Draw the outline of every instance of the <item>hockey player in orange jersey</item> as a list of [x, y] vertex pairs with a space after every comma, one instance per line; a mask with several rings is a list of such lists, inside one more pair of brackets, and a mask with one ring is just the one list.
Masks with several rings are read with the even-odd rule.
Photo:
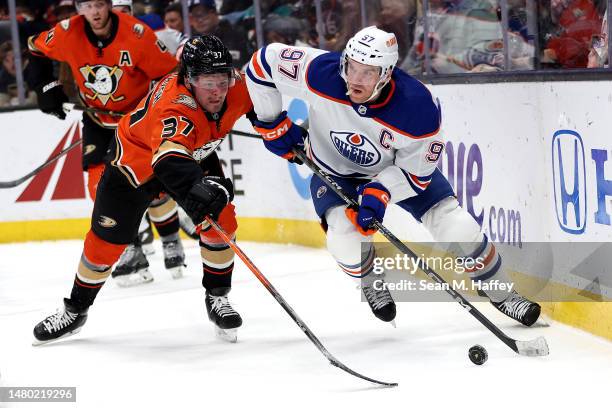
[[[155, 253], [154, 238], [151, 222], [155, 225], [161, 237], [164, 261], [164, 266], [174, 279], [182, 277], [185, 264], [185, 255], [176, 224], [177, 218], [180, 228], [194, 239], [199, 239], [195, 227], [188, 216], [176, 203], [170, 196], [164, 193], [152, 202], [144, 216], [139, 227], [138, 238], [134, 243], [128, 246], [113, 269], [111, 276], [117, 285], [123, 287], [128, 287], [151, 282], [155, 279], [149, 269], [149, 261], [146, 256]], [[169, 52], [176, 57], [177, 52], [187, 40], [181, 33], [171, 29], [155, 30], [155, 35], [167, 47]], [[132, 15], [132, 0], [112, 0], [112, 10], [117, 13], [124, 13]]]
[[233, 185], [224, 175], [214, 150], [242, 114], [252, 113], [252, 106], [243, 77], [234, 72], [230, 52], [216, 36], [204, 36], [191, 38], [184, 46], [179, 73], [166, 76], [149, 93], [130, 114], [121, 119], [117, 133], [115, 156], [106, 167], [98, 188], [92, 219], [91, 229], [88, 233], [70, 297], [64, 300], [64, 308], [40, 322], [34, 329], [35, 344], [41, 344], [74, 334], [80, 330], [87, 318], [88, 310], [110, 273], [110, 268], [136, 233], [142, 215], [151, 201], [163, 190], [169, 193], [185, 210], [196, 224], [201, 224], [200, 243], [203, 266], [202, 284], [205, 289], [205, 303], [208, 315], [220, 335], [231, 341], [236, 341], [236, 330], [242, 323], [242, 319], [228, 301], [235, 254], [211, 226], [202, 223], [207, 215], [215, 217], [227, 233], [234, 235], [237, 227], [233, 204]]
[[[50, 60], [64, 61], [69, 65], [78, 87], [80, 97], [85, 105], [103, 111], [127, 112], [134, 108], [148, 91], [152, 80], [158, 79], [176, 68], [176, 59], [168, 52], [164, 43], [158, 40], [153, 31], [137, 19], [127, 14], [111, 12], [111, 0], [75, 0], [79, 15], [62, 21], [51, 29], [29, 38], [29, 50], [37, 57], [31, 58], [37, 83], [29, 84], [37, 90], [39, 107], [42, 111], [64, 119], [63, 103], [68, 101], [60, 83], [53, 78], [53, 68]], [[88, 174], [88, 189], [91, 197], [95, 199], [96, 188], [104, 167], [104, 161], [113, 139], [119, 118], [100, 113], [86, 112], [83, 116], [83, 168]], [[178, 234], [179, 226], [176, 203], [166, 200], [154, 203], [150, 212], [163, 242], [165, 266], [174, 277], [181, 277], [184, 260], [184, 255]], [[148, 270], [148, 263], [137, 240], [136, 244], [130, 246], [113, 272], [118, 278], [118, 284], [125, 286], [153, 280]]]

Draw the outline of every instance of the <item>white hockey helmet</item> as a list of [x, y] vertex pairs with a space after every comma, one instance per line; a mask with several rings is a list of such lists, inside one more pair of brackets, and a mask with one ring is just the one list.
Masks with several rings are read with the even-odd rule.
[[114, 7], [125, 6], [130, 8], [130, 10], [133, 10], [133, 1], [131, 0], [112, 0], [112, 6]]
[[386, 32], [374, 26], [369, 26], [356, 33], [348, 42], [342, 54], [340, 64], [340, 73], [345, 82], [347, 82], [346, 73], [348, 58], [363, 64], [380, 67], [380, 78], [375, 87], [373, 93], [368, 100], [372, 100], [378, 95], [380, 91], [389, 81], [393, 70], [399, 59], [397, 40], [394, 34]]

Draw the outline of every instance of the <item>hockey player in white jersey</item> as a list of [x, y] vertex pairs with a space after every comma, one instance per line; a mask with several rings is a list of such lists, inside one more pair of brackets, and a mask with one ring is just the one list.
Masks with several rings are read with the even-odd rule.
[[[373, 283], [381, 278], [372, 273], [374, 252], [371, 235], [376, 231], [369, 226], [375, 218], [382, 223], [387, 204], [395, 204], [407, 211], [425, 226], [437, 241], [461, 243], [465, 255], [484, 260], [482, 267], [472, 270], [470, 276], [474, 281], [508, 281], [495, 247], [480, 230], [479, 225], [459, 204], [451, 186], [436, 166], [444, 147], [440, 130], [442, 120], [440, 106], [424, 85], [395, 66], [398, 58], [396, 37], [373, 26], [362, 29], [349, 40], [343, 54], [273, 43], [259, 50], [253, 55], [247, 69], [247, 83], [257, 116], [254, 127], [261, 134], [267, 150], [293, 161], [292, 148], [305, 145], [310, 158], [340, 184], [345, 192], [360, 203], [357, 209], [350, 208], [316, 176], [311, 179], [311, 194], [315, 209], [326, 231], [328, 249], [342, 270], [350, 276], [362, 280], [362, 290], [375, 316], [384, 321], [392, 321], [397, 313], [394, 302], [388, 290], [376, 290]], [[491, 290], [485, 292], [497, 309], [525, 325], [533, 325], [540, 313], [540, 306], [513, 291]], [[282, 108], [282, 95], [303, 99], [309, 103], [309, 132], [292, 123]]]

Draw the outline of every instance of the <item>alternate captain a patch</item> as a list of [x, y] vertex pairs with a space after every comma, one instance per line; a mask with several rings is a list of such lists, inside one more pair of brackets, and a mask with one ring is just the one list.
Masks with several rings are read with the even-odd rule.
[[379, 163], [381, 159], [381, 152], [376, 148], [375, 144], [366, 137], [360, 134], [352, 132], [344, 132], [330, 131], [330, 136], [333, 144], [340, 155], [353, 162], [363, 167], [370, 167]]

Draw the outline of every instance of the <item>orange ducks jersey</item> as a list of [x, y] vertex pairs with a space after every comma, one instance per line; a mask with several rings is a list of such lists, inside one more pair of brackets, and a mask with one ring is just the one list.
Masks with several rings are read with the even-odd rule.
[[[158, 40], [153, 31], [137, 19], [127, 14], [110, 12], [110, 17], [113, 21], [113, 28], [109, 39], [101, 40], [96, 37], [83, 16], [78, 15], [62, 21], [52, 28], [29, 38], [28, 45], [31, 52], [55, 60], [66, 62], [70, 67], [79, 89], [80, 97], [87, 106], [110, 111], [127, 112], [133, 109], [149, 90], [150, 82], [167, 74], [175, 68], [177, 61], [162, 42]], [[103, 127], [116, 128], [119, 118], [101, 114], [95, 114], [94, 120]]]
[[237, 78], [234, 86], [229, 88], [222, 111], [217, 114], [206, 113], [197, 102], [190, 91], [180, 82], [177, 74], [170, 74], [161, 80], [140, 103], [135, 110], [121, 119], [117, 133], [117, 146], [116, 157], [111, 163], [120, 169], [134, 187], [141, 185], [152, 178], [155, 165], [167, 157], [173, 156], [198, 161], [203, 158], [221, 142], [241, 116], [252, 110], [252, 105], [243, 75]]

